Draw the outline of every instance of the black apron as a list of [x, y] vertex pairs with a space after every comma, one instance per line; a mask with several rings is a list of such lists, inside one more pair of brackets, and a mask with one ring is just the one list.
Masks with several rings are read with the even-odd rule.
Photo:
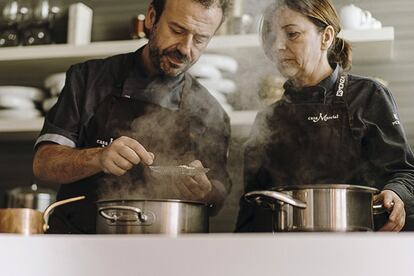
[[[266, 119], [262, 131], [270, 130], [265, 136], [263, 149], [259, 152], [263, 155], [260, 169], [250, 180], [254, 185], [246, 185], [252, 190], [270, 189], [283, 186], [310, 184], [316, 184], [343, 183], [364, 185], [364, 177], [362, 173], [365, 169], [360, 156], [360, 148], [356, 145], [351, 128], [351, 119], [348, 113], [348, 107], [346, 102], [347, 80], [347, 74], [341, 74], [337, 81], [335, 97], [332, 104], [318, 103], [285, 103], [278, 105]], [[242, 197], [240, 204], [240, 211], [236, 231], [243, 231], [265, 232], [272, 231], [272, 213], [247, 203]], [[246, 151], [250, 151], [247, 146]]]
[[[123, 85], [130, 70], [135, 64], [134, 60], [127, 67], [124, 73], [120, 78], [110, 95], [105, 98], [97, 108], [95, 114], [85, 130], [86, 136], [85, 148], [107, 146], [114, 140], [122, 136], [127, 136], [135, 139], [147, 149], [157, 155], [153, 165], [177, 165], [186, 164], [198, 158], [194, 154], [197, 149], [197, 141], [205, 128], [202, 123], [195, 119], [186, 104], [190, 91], [191, 82], [190, 77], [185, 76], [179, 109], [175, 111], [143, 100], [123, 97]], [[50, 229], [47, 233], [82, 233], [91, 234], [96, 232], [96, 200], [136, 199], [149, 199], [153, 198], [162, 199], [172, 198], [181, 199], [170, 183], [170, 179], [152, 174], [145, 165], [139, 164], [122, 176], [118, 177], [107, 174], [101, 173], [77, 182], [62, 185], [58, 194], [58, 200], [75, 196], [85, 195], [87, 199], [59, 207], [52, 214], [49, 221]]]

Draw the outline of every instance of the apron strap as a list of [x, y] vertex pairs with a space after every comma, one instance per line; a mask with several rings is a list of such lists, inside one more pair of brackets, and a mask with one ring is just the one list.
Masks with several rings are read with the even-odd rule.
[[335, 91], [336, 91], [335, 97], [334, 99], [334, 103], [345, 103], [345, 95], [347, 90], [348, 82], [348, 74], [345, 72], [344, 72], [340, 74], [338, 79], [337, 82]]

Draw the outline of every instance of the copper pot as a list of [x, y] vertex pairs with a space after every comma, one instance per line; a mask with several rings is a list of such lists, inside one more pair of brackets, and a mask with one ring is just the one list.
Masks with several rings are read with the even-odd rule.
[[49, 228], [48, 223], [48, 218], [51, 211], [58, 206], [66, 204], [72, 202], [84, 199], [86, 196], [78, 196], [80, 197], [71, 198], [59, 201], [52, 204], [47, 207], [44, 213], [37, 210], [26, 208], [10, 208], [0, 209], [0, 233], [14, 233], [27, 235], [34, 234], [42, 234]]

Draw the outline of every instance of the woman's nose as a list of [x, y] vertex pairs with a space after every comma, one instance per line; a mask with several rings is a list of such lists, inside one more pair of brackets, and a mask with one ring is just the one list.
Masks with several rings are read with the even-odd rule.
[[279, 36], [276, 36], [274, 46], [276, 51], [277, 50], [285, 50], [286, 48], [286, 39], [281, 35], [277, 35]]

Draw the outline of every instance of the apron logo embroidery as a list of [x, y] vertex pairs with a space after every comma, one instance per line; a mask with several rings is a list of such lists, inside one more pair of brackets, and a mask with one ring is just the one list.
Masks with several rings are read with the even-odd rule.
[[344, 91], [343, 91], [345, 84], [345, 76], [341, 76], [340, 79], [340, 80], [337, 93], [336, 92], [336, 96], [341, 97], [343, 96]]
[[312, 122], [316, 123], [320, 121], [322, 121], [326, 122], [330, 120], [335, 120], [339, 119], [339, 114], [328, 116], [327, 114], [323, 115], [324, 114], [320, 113], [319, 116], [312, 116], [308, 117], [308, 121], [312, 121]]
[[394, 113], [393, 116], [395, 119], [394, 123], [393, 121], [392, 124], [393, 125], [400, 125], [401, 124], [398, 117], [398, 114]]
[[107, 141], [102, 140], [98, 139], [97, 138], [96, 142], [99, 146], [100, 144], [102, 148], [103, 148], [109, 145], [113, 142], [114, 139], [112, 138], [111, 137], [109, 142]]

